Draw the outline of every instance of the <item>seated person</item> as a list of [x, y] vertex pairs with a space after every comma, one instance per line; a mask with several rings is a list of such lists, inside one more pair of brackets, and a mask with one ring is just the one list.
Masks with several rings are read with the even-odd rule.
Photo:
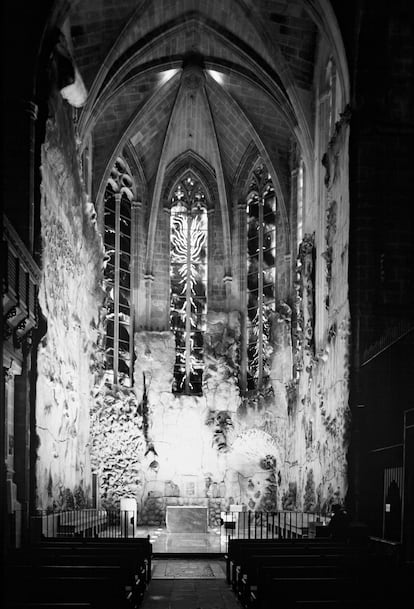
[[331, 539], [338, 541], [346, 541], [348, 538], [348, 533], [349, 525], [350, 521], [349, 516], [345, 509], [339, 504], [334, 504], [332, 507], [332, 516], [330, 521], [328, 527], [330, 534]]

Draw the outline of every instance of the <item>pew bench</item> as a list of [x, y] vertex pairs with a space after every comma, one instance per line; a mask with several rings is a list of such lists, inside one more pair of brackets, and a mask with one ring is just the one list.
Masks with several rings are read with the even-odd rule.
[[257, 546], [253, 544], [252, 546], [240, 548], [238, 552], [235, 552], [228, 556], [226, 563], [226, 572], [227, 582], [232, 585], [236, 581], [238, 571], [244, 568], [244, 565], [249, 562], [251, 556], [258, 555], [267, 556], [273, 556], [276, 561], [280, 562], [279, 556], [286, 558], [291, 556], [293, 561], [300, 560], [303, 562], [308, 556], [310, 563], [314, 562], [315, 557], [325, 557], [332, 556], [339, 560], [346, 557], [354, 558], [356, 556], [354, 551], [349, 548], [344, 548], [334, 545], [327, 545], [322, 547], [312, 546], [303, 547], [299, 545], [295, 547], [287, 546]]
[[268, 553], [299, 553], [303, 554], [308, 553], [322, 552], [329, 553], [347, 553], [352, 554], [356, 552], [355, 548], [343, 543], [336, 543], [326, 539], [265, 540], [252, 540], [239, 539], [235, 540], [229, 540], [228, 552], [225, 556], [226, 564], [226, 582], [230, 584], [235, 565], [240, 564], [241, 560], [249, 554]]
[[92, 605], [89, 603], [83, 603], [49, 602], [27, 602], [21, 603], [13, 601], [8, 605], [9, 609], [92, 609]]
[[336, 600], [340, 601], [347, 600], [352, 600], [353, 593], [352, 589], [353, 579], [344, 577], [292, 577], [284, 578], [282, 577], [266, 576], [262, 573], [256, 586], [251, 589], [249, 607], [251, 609], [285, 609], [293, 607], [295, 602], [299, 600]]
[[355, 574], [334, 563], [321, 560], [318, 564], [301, 565], [297, 564], [288, 565], [286, 564], [275, 566], [270, 562], [267, 561], [259, 562], [251, 569], [244, 573], [239, 582], [237, 587], [234, 591], [244, 607], [248, 607], [251, 590], [255, 589], [258, 585], [260, 578], [267, 578], [271, 577], [282, 578], [302, 578], [306, 577], [313, 578], [323, 577], [338, 578], [348, 576], [354, 578], [357, 584], [357, 578]]
[[133, 609], [133, 599], [129, 597], [129, 593], [123, 582], [102, 576], [41, 576], [35, 575], [31, 577], [25, 577], [24, 586], [14, 587], [8, 590], [8, 598], [23, 604], [34, 601], [44, 603], [89, 603], [92, 609], [112, 609], [116, 607], [120, 609]]
[[115, 540], [111, 539], [78, 540], [71, 538], [69, 539], [45, 540], [31, 547], [31, 554], [35, 562], [41, 561], [50, 563], [74, 562], [74, 556], [79, 563], [86, 561], [86, 565], [92, 562], [98, 564], [117, 564], [125, 567], [129, 564], [131, 568], [135, 568], [140, 577], [145, 571], [145, 580], [148, 585], [151, 578], [152, 554], [152, 545], [149, 538], [139, 538]]
[[66, 512], [62, 513], [58, 521], [57, 536], [60, 537], [64, 536], [97, 535], [106, 526], [108, 519], [106, 512], [100, 511], [80, 510], [82, 511]]
[[[34, 577], [43, 581], [47, 578], [51, 588], [56, 591], [54, 584], [56, 579], [66, 582], [71, 580], [74, 585], [74, 580], [86, 583], [86, 579], [97, 578], [108, 580], [117, 587], [122, 589], [121, 600], [112, 601], [112, 609], [121, 605], [130, 609], [139, 607], [151, 577], [152, 546], [148, 538], [124, 541], [107, 540], [104, 542], [92, 543], [73, 538], [69, 541], [55, 540], [49, 539], [18, 553], [8, 566], [11, 583], [14, 579], [22, 584], [14, 586], [17, 591], [22, 586], [35, 587]], [[51, 599], [43, 596], [23, 599], [25, 604], [29, 601], [38, 603], [55, 602], [61, 605], [63, 601], [91, 604], [90, 598], [83, 595], [71, 598], [72, 590], [68, 596], [61, 598], [55, 593]], [[10, 590], [10, 597], [17, 601], [18, 597], [14, 598], [14, 591]], [[105, 603], [109, 596], [105, 594], [101, 602]]]

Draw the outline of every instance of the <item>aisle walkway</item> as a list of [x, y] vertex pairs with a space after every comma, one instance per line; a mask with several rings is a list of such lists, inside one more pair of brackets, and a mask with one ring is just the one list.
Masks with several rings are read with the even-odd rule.
[[209, 554], [223, 554], [227, 549], [227, 540], [225, 535], [223, 535], [219, 528], [215, 529], [210, 529], [207, 534], [199, 533], [182, 533], [176, 534], [167, 532], [166, 527], [145, 527], [141, 526], [136, 529], [136, 537], [145, 537], [149, 535], [151, 541], [154, 554], [174, 554], [191, 553], [198, 554], [202, 553]]
[[182, 560], [178, 559], [153, 559], [152, 580], [145, 594], [142, 609], [242, 609], [225, 578], [225, 560], [196, 559]]

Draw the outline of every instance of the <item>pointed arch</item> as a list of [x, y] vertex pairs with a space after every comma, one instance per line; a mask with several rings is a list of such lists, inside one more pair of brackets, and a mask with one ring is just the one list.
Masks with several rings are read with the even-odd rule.
[[175, 184], [179, 182], [187, 171], [192, 171], [203, 185], [205, 189], [208, 200], [208, 209], [213, 209], [216, 202], [219, 202], [219, 196], [215, 171], [206, 160], [190, 149], [181, 154], [168, 165], [165, 172], [164, 187], [162, 191], [162, 202], [167, 203], [171, 192], [174, 188]]

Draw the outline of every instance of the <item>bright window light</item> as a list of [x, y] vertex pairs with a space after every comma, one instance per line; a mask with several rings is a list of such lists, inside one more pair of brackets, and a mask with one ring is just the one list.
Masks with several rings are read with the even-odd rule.
[[208, 70], [208, 72], [215, 81], [220, 84], [223, 84], [224, 80], [224, 75], [220, 72], [213, 70]]
[[164, 84], [165, 83], [173, 77], [179, 70], [177, 69], [170, 69], [162, 72], [161, 71], [159, 75], [160, 81], [159, 79], [160, 84]]

